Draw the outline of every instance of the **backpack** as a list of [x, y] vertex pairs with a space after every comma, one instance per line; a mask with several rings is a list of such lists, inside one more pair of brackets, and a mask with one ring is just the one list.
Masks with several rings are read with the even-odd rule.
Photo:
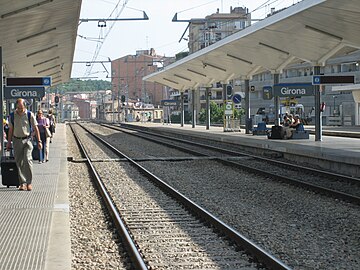
[[[31, 124], [31, 119], [30, 121], [31, 117], [31, 111], [28, 110], [27, 113], [28, 120], [29, 122], [30, 130], [30, 134], [31, 134], [33, 130]], [[10, 115], [10, 120], [12, 124], [12, 125], [14, 129], [14, 112], [11, 112]]]
[[49, 129], [51, 133], [55, 133], [55, 124], [54, 117], [51, 113], [51, 115], [48, 115], [47, 117], [49, 120], [50, 125]]

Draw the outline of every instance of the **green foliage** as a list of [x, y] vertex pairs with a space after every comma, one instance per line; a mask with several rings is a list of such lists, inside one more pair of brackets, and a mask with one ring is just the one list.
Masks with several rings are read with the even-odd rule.
[[[192, 120], [192, 114], [188, 112], [184, 112], [184, 122], [186, 123], [190, 123]], [[181, 116], [179, 115], [171, 115], [171, 122], [174, 123], [181, 123]]]
[[[224, 114], [224, 110], [223, 106], [219, 106], [214, 102], [212, 101], [210, 104], [210, 122], [213, 123], [223, 123]], [[200, 122], [204, 123], [206, 119], [206, 111], [205, 109], [201, 109], [199, 116], [199, 118]]]
[[71, 79], [69, 82], [60, 84], [53, 87], [50, 87], [49, 91], [54, 93], [55, 92], [59, 93], [74, 92], [89, 92], [101, 90], [108, 90], [112, 89], [111, 83], [110, 81], [100, 80], [77, 80]]
[[176, 61], [177, 61], [189, 55], [189, 54], [188, 50], [187, 52], [181, 52], [175, 55], [175, 57]]
[[[224, 106], [219, 106], [214, 102], [212, 101], [210, 104], [210, 122], [214, 124], [217, 123], [223, 123], [224, 121]], [[242, 108], [237, 110], [236, 108], [234, 111], [233, 118], [236, 119], [240, 119], [241, 115], [245, 115], [245, 110]], [[203, 124], [206, 120], [206, 111], [205, 109], [201, 109], [199, 117], [199, 121]]]

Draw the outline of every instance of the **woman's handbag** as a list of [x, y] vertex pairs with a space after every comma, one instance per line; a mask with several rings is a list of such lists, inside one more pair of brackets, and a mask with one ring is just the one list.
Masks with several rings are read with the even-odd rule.
[[45, 131], [46, 137], [51, 137], [51, 133], [49, 129], [50, 128], [45, 128]]

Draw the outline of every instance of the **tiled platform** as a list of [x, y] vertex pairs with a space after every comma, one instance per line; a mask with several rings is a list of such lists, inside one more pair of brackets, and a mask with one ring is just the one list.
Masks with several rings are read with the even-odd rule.
[[58, 124], [56, 132], [50, 147], [49, 162], [41, 164], [34, 160], [34, 168], [33, 189], [31, 192], [27, 191], [19, 191], [14, 187], [8, 188], [0, 185], [0, 270], [67, 270], [71, 268], [70, 238], [69, 217], [68, 187], [66, 132], [65, 124]]

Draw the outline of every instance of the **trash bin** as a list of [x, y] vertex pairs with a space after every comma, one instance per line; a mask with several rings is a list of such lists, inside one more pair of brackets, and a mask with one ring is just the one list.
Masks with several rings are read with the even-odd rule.
[[253, 125], [252, 118], [248, 118], [247, 120], [246, 118], [246, 125], [245, 123], [246, 127], [247, 132], [248, 131], [252, 131], [253, 129]]

